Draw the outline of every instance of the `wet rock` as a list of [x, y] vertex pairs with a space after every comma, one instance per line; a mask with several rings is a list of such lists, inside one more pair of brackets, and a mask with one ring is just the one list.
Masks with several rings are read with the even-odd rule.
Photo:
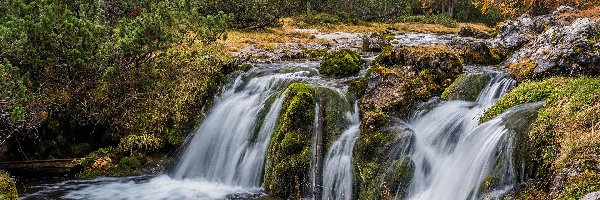
[[579, 76], [584, 75], [597, 75], [600, 71], [600, 27], [597, 22], [587, 18], [580, 18], [571, 24], [563, 26], [554, 26], [550, 28], [530, 42], [523, 48], [515, 52], [507, 61], [511, 74], [520, 80], [561, 75]]
[[475, 28], [471, 26], [462, 26], [458, 34], [459, 36], [464, 37], [483, 38], [490, 38], [491, 36], [491, 34], [485, 31], [480, 30]]

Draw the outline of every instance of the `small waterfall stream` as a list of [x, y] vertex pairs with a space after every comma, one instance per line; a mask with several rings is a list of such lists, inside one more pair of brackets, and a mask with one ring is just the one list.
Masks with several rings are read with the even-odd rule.
[[[328, 145], [319, 144], [324, 148], [329, 145], [322, 163], [322, 187], [321, 199], [353, 199], [353, 181], [354, 177], [353, 154], [354, 145], [360, 134], [360, 120], [358, 103], [351, 104], [355, 99], [349, 100], [347, 92], [339, 86], [346, 80], [332, 80], [316, 76], [319, 62], [287, 62], [260, 66], [240, 75], [224, 88], [221, 95], [217, 98], [207, 116], [187, 141], [187, 147], [170, 175], [112, 178], [100, 178], [89, 180], [73, 180], [39, 186], [39, 190], [23, 197], [25, 199], [45, 199], [49, 196], [70, 199], [252, 199], [264, 195], [263, 185], [264, 167], [270, 140], [275, 130], [285, 96], [285, 88], [293, 82], [299, 81], [334, 90], [339, 97], [345, 99], [343, 111], [347, 124], [336, 124], [338, 129]], [[440, 101], [432, 100], [427, 108], [418, 108], [404, 121], [400, 120], [391, 128], [412, 133], [408, 136], [398, 137], [399, 144], [389, 153], [396, 157], [400, 155], [410, 159], [415, 166], [409, 188], [392, 188], [404, 199], [476, 199], [501, 197], [520, 175], [515, 174], [511, 157], [514, 141], [511, 130], [506, 128], [506, 119], [539, 107], [540, 103], [524, 105], [510, 110], [498, 117], [480, 125], [478, 120], [482, 113], [517, 84], [503, 72], [486, 72], [492, 79], [474, 102], [462, 101]], [[502, 187], [493, 191], [482, 191], [481, 185], [490, 173], [495, 173], [500, 179], [495, 181]], [[315, 128], [319, 122], [319, 112], [325, 112], [316, 102]], [[315, 171], [315, 157], [311, 164], [311, 171]], [[311, 173], [311, 180], [314, 188], [316, 177]], [[406, 190], [401, 196], [398, 190]]]
[[[475, 102], [457, 101], [442, 102], [436, 107], [429, 111], [419, 111], [409, 120], [408, 125], [414, 132], [415, 140], [414, 147], [408, 156], [415, 162], [415, 170], [408, 193], [408, 199], [476, 199], [480, 185], [484, 179], [494, 168], [498, 159], [509, 160], [511, 158], [499, 158], [498, 153], [501, 149], [499, 147], [508, 132], [502, 123], [502, 119], [497, 118], [486, 123], [478, 125], [479, 116], [499, 98], [514, 86], [515, 82], [504, 74], [498, 72], [491, 81], [480, 94]], [[505, 179], [515, 178], [509, 174]], [[513, 167], [510, 163], [503, 167]], [[510, 152], [502, 155], [510, 156]], [[511, 172], [511, 168], [503, 171]]]
[[323, 192], [322, 199], [326, 200], [329, 199], [345, 199], [347, 200], [352, 199], [352, 185], [353, 171], [352, 154], [355, 142], [360, 133], [359, 129], [360, 121], [358, 107], [358, 103], [355, 103], [354, 110], [347, 113], [346, 117], [350, 122], [350, 127], [344, 131], [341, 135], [333, 144], [327, 153], [325, 160], [323, 179]]

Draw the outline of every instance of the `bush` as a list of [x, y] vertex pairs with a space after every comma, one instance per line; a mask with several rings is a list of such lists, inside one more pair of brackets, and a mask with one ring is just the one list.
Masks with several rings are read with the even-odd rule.
[[5, 171], [0, 171], [0, 199], [7, 200], [19, 200], [18, 195], [14, 179], [11, 178], [8, 173], [4, 172]]
[[156, 151], [163, 147], [164, 142], [159, 138], [154, 135], [148, 134], [142, 134], [140, 135], [130, 135], [122, 138], [117, 147], [117, 151], [123, 153], [128, 153], [133, 156], [134, 152], [141, 153], [148, 153]]
[[[215, 41], [226, 37], [225, 33], [232, 16], [221, 12], [211, 16], [199, 16], [195, 0], [173, 1], [115, 1], [86, 1], [46, 0], [40, 1], [10, 0], [0, 4], [0, 25], [0, 94], [2, 98], [0, 105], [0, 131], [11, 144], [21, 141], [23, 151], [9, 148], [10, 159], [58, 157], [66, 157], [81, 153], [69, 151], [72, 144], [87, 143], [94, 149], [113, 143], [128, 132], [153, 133], [172, 144], [180, 144], [186, 133], [199, 121], [201, 108], [210, 100], [223, 80], [224, 75], [232, 70], [232, 60], [225, 52], [223, 47], [214, 44]], [[0, 147], [5, 145], [2, 139]]]
[[325, 57], [319, 68], [319, 72], [324, 75], [328, 75], [333, 76], [338, 78], [343, 77], [354, 75], [358, 73], [361, 69], [362, 60], [360, 56], [357, 52], [350, 50], [342, 50], [335, 52], [331, 53]]

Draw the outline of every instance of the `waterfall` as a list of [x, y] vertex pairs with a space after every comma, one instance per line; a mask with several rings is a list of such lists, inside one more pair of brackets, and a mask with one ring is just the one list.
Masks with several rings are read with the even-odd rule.
[[[408, 199], [478, 199], [480, 185], [486, 177], [496, 166], [497, 161], [511, 161], [510, 137], [507, 137], [508, 130], [504, 127], [502, 117], [497, 118], [486, 123], [478, 125], [478, 120], [483, 111], [511, 89], [515, 85], [515, 81], [509, 78], [505, 74], [497, 73], [481, 93], [475, 102], [458, 101], [442, 102], [430, 111], [417, 111], [408, 122], [408, 126], [414, 131], [415, 140], [412, 149], [407, 155], [414, 161], [415, 167], [408, 194]], [[507, 112], [502, 116], [511, 115], [530, 108], [526, 107]], [[501, 178], [506, 180], [514, 179], [513, 174], [509, 174]], [[501, 167], [511, 168], [513, 164], [509, 163]], [[504, 172], [512, 172], [512, 169], [503, 169]], [[504, 145], [508, 150], [499, 148]]]
[[352, 154], [355, 142], [360, 133], [359, 128], [360, 122], [358, 108], [358, 103], [355, 103], [354, 110], [347, 113], [346, 117], [350, 122], [350, 127], [344, 131], [338, 139], [333, 143], [326, 156], [325, 161], [323, 177], [323, 192], [322, 199], [326, 200], [329, 199], [352, 199], [352, 184], [353, 174]]
[[[284, 95], [280, 95], [273, 103], [261, 124], [258, 120], [260, 112], [266, 105], [269, 98], [292, 81], [307, 76], [307, 70], [293, 73], [271, 74], [262, 75], [258, 73], [251, 77], [240, 76], [227, 88], [216, 102], [215, 105], [201, 125], [195, 132], [188, 146], [176, 167], [174, 173], [174, 178], [190, 178], [199, 177], [211, 181], [215, 181], [231, 185], [247, 187], [260, 187], [262, 182], [264, 163], [269, 142], [274, 130], [284, 97]], [[254, 130], [259, 124], [260, 128], [256, 137]]]

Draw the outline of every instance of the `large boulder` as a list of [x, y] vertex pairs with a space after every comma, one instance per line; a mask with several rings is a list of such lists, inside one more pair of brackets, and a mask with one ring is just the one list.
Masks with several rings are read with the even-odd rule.
[[528, 42], [544, 31], [546, 27], [553, 23], [552, 16], [547, 15], [532, 17], [526, 14], [525, 14], [514, 20], [510, 20], [501, 25], [498, 29], [498, 33], [496, 37], [490, 41], [494, 48], [498, 48], [503, 49], [509, 51], [514, 51], [522, 47]]
[[569, 75], [573, 76], [588, 75], [597, 75], [600, 71], [600, 27], [597, 22], [587, 18], [579, 18], [572, 23], [564, 26], [553, 26], [528, 43], [525, 47], [515, 52], [506, 62], [509, 66], [509, 70], [517, 79], [521, 80], [533, 78], [540, 78], [559, 75]]

